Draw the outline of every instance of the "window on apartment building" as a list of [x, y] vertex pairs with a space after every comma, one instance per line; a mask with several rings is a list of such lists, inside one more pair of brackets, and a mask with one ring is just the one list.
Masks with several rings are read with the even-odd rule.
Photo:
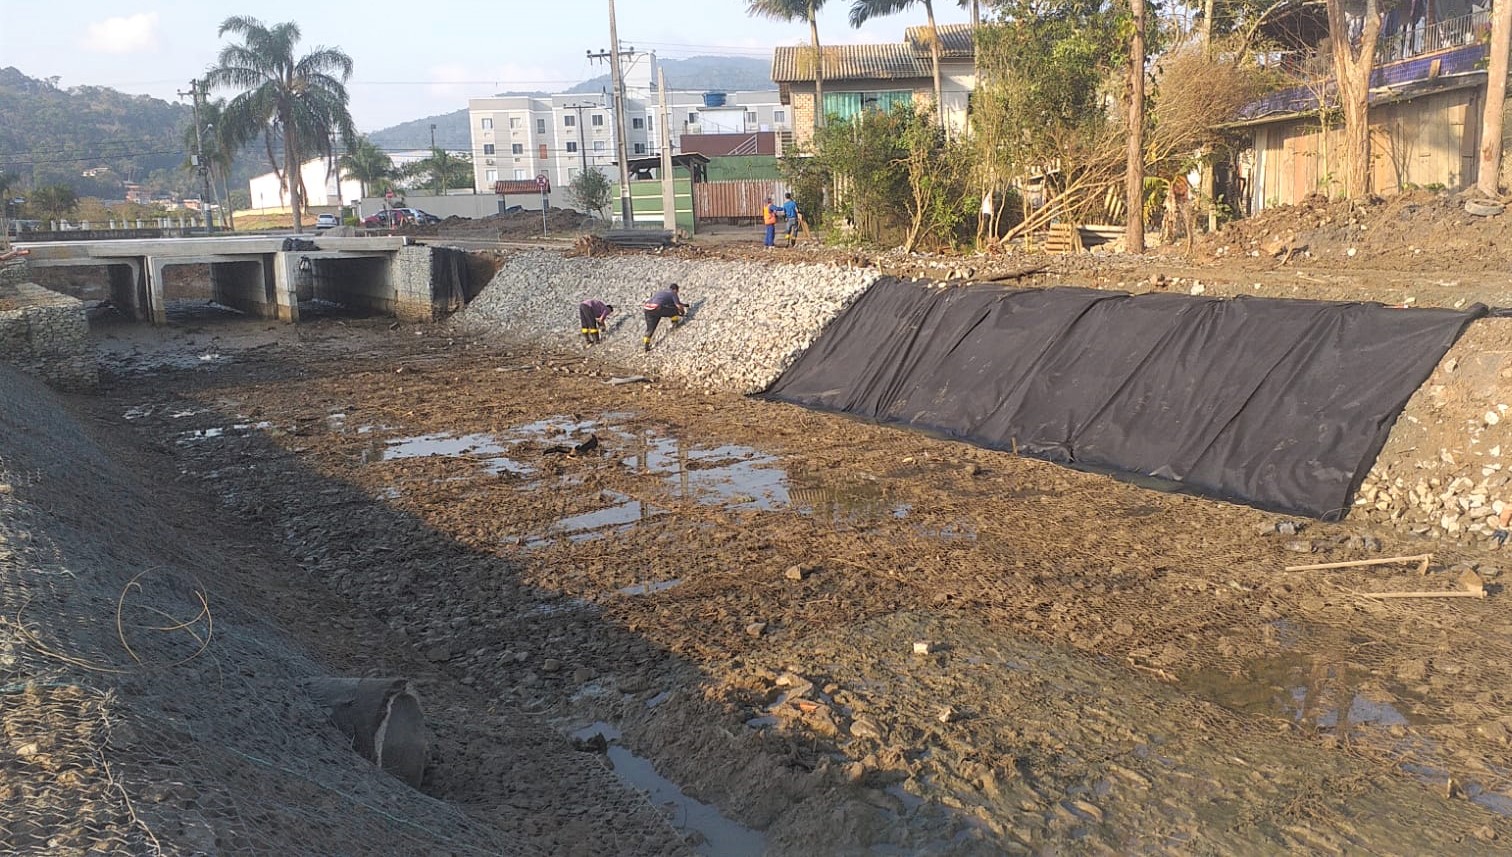
[[826, 116], [848, 121], [866, 110], [876, 110], [884, 113], [889, 112], [896, 106], [912, 107], [913, 92], [906, 90], [847, 92], [826, 92], [824, 96], [824, 105]]
[[520, 117], [511, 117], [509, 120], [509, 127], [512, 129], [518, 129], [522, 127], [522, 123]]
[[492, 118], [481, 118], [481, 129], [486, 130], [490, 130], [494, 127]]
[[564, 115], [564, 127], [576, 127], [576, 116], [572, 115]]
[[511, 145], [511, 153], [517, 156], [523, 154], [523, 144], [516, 143]]
[[591, 118], [591, 124], [595, 127], [603, 127], [605, 118], [603, 114], [593, 114]]
[[496, 150], [495, 144], [489, 143], [483, 145], [483, 151], [485, 155], [491, 155], [495, 154]]
[[634, 150], [634, 154], [642, 155], [646, 154], [647, 150], [646, 144], [638, 142], [633, 144]]
[[547, 145], [543, 143], [538, 145], [538, 158], [545, 161], [548, 157], [548, 149]]
[[688, 124], [698, 124], [698, 114], [695, 112], [689, 112], [687, 115], [687, 120]]
[[568, 141], [566, 144], [566, 151], [569, 153], [576, 153], [578, 150], [578, 143], [575, 141]]
[[637, 130], [643, 130], [645, 126], [645, 120], [640, 117], [632, 117], [632, 129]]
[[775, 123], [785, 123], [787, 119], [785, 110], [774, 110], [773, 117]]
[[547, 130], [547, 121], [543, 118], [537, 118], [536, 123], [536, 134], [545, 134]]
[[646, 127], [648, 131], [654, 130], [654, 114], [646, 116]]
[[753, 127], [757, 125], [759, 120], [757, 112], [751, 111], [747, 111], [745, 114], [745, 122], [748, 127]]
[[606, 141], [600, 140], [595, 140], [593, 146], [593, 151], [598, 152], [606, 151]]
[[486, 181], [491, 184], [499, 180], [499, 171], [496, 169], [490, 169], [485, 172]]
[[527, 170], [523, 169], [515, 169], [513, 172], [513, 178], [516, 180], [523, 180], [527, 178]]

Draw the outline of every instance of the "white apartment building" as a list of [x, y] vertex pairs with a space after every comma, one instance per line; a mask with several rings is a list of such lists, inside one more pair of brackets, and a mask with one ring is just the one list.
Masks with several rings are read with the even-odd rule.
[[[584, 93], [540, 97], [522, 96], [475, 98], [468, 100], [476, 191], [490, 193], [496, 181], [526, 181], [545, 174], [555, 188], [565, 188], [584, 167], [597, 168], [617, 182], [616, 125], [611, 95]], [[668, 92], [673, 153], [680, 152], [679, 141], [683, 134], [788, 131], [792, 126], [790, 108], [780, 103], [777, 90], [732, 92], [707, 100], [702, 92]], [[655, 64], [640, 58], [626, 65], [627, 152], [630, 159], [660, 154], [657, 92], [651, 87], [649, 68]]]

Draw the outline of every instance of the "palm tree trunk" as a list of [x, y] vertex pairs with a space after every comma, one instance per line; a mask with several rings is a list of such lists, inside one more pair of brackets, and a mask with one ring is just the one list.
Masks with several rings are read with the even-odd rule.
[[941, 71], [940, 43], [931, 0], [925, 0], [924, 4], [926, 11], [931, 41], [931, 54], [935, 107], [939, 124], [942, 129], [948, 129], [945, 117], [945, 107], [943, 103]]
[[973, 31], [980, 27], [980, 5], [979, 0], [971, 0], [971, 23]]
[[820, 43], [814, 6], [810, 3], [808, 9], [808, 21], [811, 34], [811, 41], [814, 53], [815, 73], [815, 96], [814, 127], [816, 131], [823, 127], [825, 118], [823, 91], [823, 79], [824, 75], [822, 47]]
[[301, 195], [302, 173], [298, 159], [295, 130], [285, 110], [280, 117], [284, 134], [285, 179], [288, 187], [295, 235], [302, 233], [302, 202]]

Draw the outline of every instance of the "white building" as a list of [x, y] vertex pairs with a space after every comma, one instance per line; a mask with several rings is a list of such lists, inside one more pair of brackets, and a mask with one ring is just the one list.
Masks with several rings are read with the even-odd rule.
[[[584, 167], [597, 168], [617, 182], [616, 123], [610, 94], [559, 94], [542, 97], [519, 96], [476, 98], [468, 100], [476, 190], [482, 193], [492, 192], [496, 181], [533, 181], [544, 173], [555, 187], [565, 187]], [[680, 152], [679, 140], [683, 134], [738, 133], [791, 130], [790, 109], [780, 103], [777, 90], [719, 93], [707, 101], [703, 92], [668, 92], [673, 153]], [[632, 159], [660, 154], [659, 96], [650, 83], [654, 57], [640, 56], [626, 64], [627, 154]]]
[[[326, 159], [315, 159], [304, 163], [301, 168], [306, 196], [302, 204], [307, 208], [339, 207], [361, 197], [361, 184], [353, 179], [343, 179], [338, 182], [337, 173]], [[291, 205], [288, 192], [281, 187], [278, 175], [272, 171], [249, 179], [249, 191], [252, 209], [286, 209]]]

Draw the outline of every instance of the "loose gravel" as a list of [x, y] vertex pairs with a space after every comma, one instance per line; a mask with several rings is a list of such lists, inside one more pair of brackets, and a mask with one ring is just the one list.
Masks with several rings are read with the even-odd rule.
[[[579, 301], [596, 297], [616, 307], [601, 343], [590, 351], [606, 361], [652, 375], [670, 378], [704, 391], [749, 394], [766, 389], [816, 339], [820, 332], [878, 278], [877, 272], [817, 264], [770, 264], [742, 261], [686, 261], [651, 257], [581, 258], [536, 251], [511, 258], [456, 322], [469, 332], [501, 336], [508, 340], [583, 347], [577, 315]], [[678, 282], [683, 301], [691, 308], [687, 320], [675, 328], [664, 320], [656, 333], [651, 353], [642, 351], [644, 324], [640, 306], [652, 293]]]

